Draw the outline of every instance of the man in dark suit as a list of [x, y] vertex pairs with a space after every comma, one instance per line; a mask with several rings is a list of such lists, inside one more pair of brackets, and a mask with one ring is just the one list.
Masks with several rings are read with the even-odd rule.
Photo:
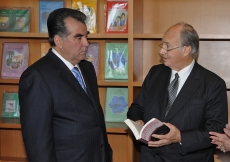
[[[140, 92], [135, 100], [131, 105], [128, 112], [127, 117], [142, 125], [152, 118], [156, 118], [164, 122], [170, 128], [170, 132], [165, 135], [159, 135], [153, 134], [152, 136], [159, 139], [158, 141], [150, 141], [147, 145], [141, 144], [141, 162], [214, 162], [214, 152], [209, 135], [209, 131], [222, 132], [223, 128], [227, 122], [228, 114], [226, 87], [225, 81], [212, 72], [206, 69], [197, 63], [195, 59], [197, 57], [199, 48], [199, 38], [197, 33], [193, 27], [187, 23], [181, 22], [170, 27], [163, 36], [160, 48], [160, 54], [164, 64], [156, 65], [151, 68], [142, 85]], [[175, 90], [172, 94], [168, 88], [176, 73], [179, 75]], [[176, 97], [173, 103], [171, 97], [174, 93]]]
[[[98, 88], [96, 74], [93, 66], [90, 62], [85, 61], [87, 49], [89, 44], [87, 40], [88, 33], [85, 22], [86, 16], [79, 11], [66, 8], [62, 8], [54, 11], [50, 14], [47, 22], [49, 38], [49, 41], [52, 47], [45, 56], [29, 67], [21, 76], [19, 86], [19, 96], [22, 133], [27, 155], [29, 161], [34, 162], [111, 162], [112, 156], [112, 151], [108, 142], [103, 113], [99, 100]], [[81, 83], [83, 83], [83, 88], [75, 77], [74, 69], [78, 68], [78, 73], [81, 78]]]

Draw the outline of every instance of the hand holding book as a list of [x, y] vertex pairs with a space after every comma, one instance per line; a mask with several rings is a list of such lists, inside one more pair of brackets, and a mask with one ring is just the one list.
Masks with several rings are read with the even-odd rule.
[[[150, 141], [156, 141], [159, 139], [152, 137], [152, 134], [166, 134], [170, 131], [169, 127], [168, 127], [159, 120], [155, 118], [153, 118], [144, 125], [143, 126], [134, 121], [130, 120], [131, 119], [126, 119], [124, 122], [126, 123], [133, 133], [136, 139], [142, 142], [147, 144]], [[141, 122], [139, 121], [138, 121], [139, 123]]]

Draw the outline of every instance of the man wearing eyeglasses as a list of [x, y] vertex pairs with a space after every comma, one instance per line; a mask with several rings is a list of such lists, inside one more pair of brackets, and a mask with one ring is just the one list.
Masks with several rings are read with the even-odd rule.
[[174, 25], [167, 30], [163, 36], [160, 48], [160, 55], [163, 61], [163, 64], [153, 66], [146, 77], [139, 93], [137, 97], [131, 105], [127, 114], [128, 118], [133, 120], [142, 125], [151, 119], [156, 118], [164, 122], [170, 128], [170, 132], [164, 135], [158, 135], [154, 134], [151, 136], [160, 139], [157, 141], [151, 141], [147, 144], [141, 144], [141, 162], [214, 162], [214, 151], [209, 134], [210, 131], [221, 132], [228, 121], [228, 112], [226, 86], [225, 81], [212, 72], [199, 65], [196, 61], [199, 49], [199, 38], [197, 33], [192, 26], [183, 22], [181, 22]]

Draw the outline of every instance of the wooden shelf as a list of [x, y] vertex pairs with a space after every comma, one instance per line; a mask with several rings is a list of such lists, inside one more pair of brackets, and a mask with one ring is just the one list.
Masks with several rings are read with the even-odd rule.
[[19, 83], [19, 79], [17, 78], [14, 79], [10, 78], [0, 78], [0, 84], [18, 84]]
[[[200, 40], [204, 40], [202, 39], [207, 40], [205, 39], [210, 40], [230, 40], [230, 34], [222, 35], [224, 34], [199, 34], [199, 36]], [[159, 39], [161, 40], [163, 36], [163, 34], [159, 34], [147, 33], [134, 33], [133, 38], [136, 39]]]
[[99, 80], [98, 83], [99, 86], [128, 86], [128, 81], [126, 80]]
[[[15, 38], [34, 38], [32, 39], [39, 38], [48, 38], [48, 34], [46, 33], [34, 33], [30, 32], [26, 33], [18, 32], [0, 32], [0, 37]], [[94, 34], [89, 34], [88, 37], [90, 39], [94, 38], [95, 39], [128, 39], [128, 34], [114, 34], [98, 33], [92, 33]]]
[[6, 129], [21, 129], [20, 119], [18, 118], [12, 119], [14, 118], [0, 118], [0, 128], [3, 129], [3, 128]]
[[107, 133], [116, 133], [127, 134], [128, 132], [128, 128], [126, 124], [124, 122], [120, 123], [116, 122], [118, 123], [114, 122], [106, 122], [106, 127]]
[[[127, 134], [127, 130], [128, 128], [124, 122], [106, 122], [106, 129], [108, 133], [118, 133]], [[0, 118], [0, 129], [21, 129], [20, 119], [18, 118]]]

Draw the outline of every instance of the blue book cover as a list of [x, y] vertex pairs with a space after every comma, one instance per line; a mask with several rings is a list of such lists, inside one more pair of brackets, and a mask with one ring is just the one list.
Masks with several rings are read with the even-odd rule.
[[108, 122], [124, 122], [124, 120], [128, 117], [126, 116], [128, 109], [128, 88], [120, 87], [109, 87], [106, 89], [106, 93], [105, 110], [105, 121]]
[[65, 7], [64, 6], [64, 4], [63, 0], [40, 0], [39, 3], [39, 31], [42, 33], [46, 33], [48, 32], [47, 27], [47, 20], [50, 13], [56, 9], [61, 8]]

